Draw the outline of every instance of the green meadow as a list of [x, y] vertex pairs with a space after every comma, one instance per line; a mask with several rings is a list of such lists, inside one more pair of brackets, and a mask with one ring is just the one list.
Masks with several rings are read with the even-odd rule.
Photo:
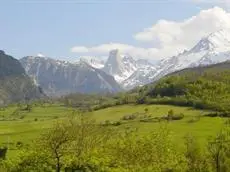
[[[208, 111], [204, 111], [192, 109], [192, 108], [167, 105], [121, 105], [83, 114], [99, 123], [109, 123], [120, 122], [119, 126], [111, 126], [113, 127], [117, 127], [122, 130], [124, 128], [136, 128], [140, 135], [144, 135], [153, 131], [163, 125], [167, 125], [173, 136], [173, 140], [177, 143], [178, 146], [183, 145], [183, 138], [188, 134], [194, 135], [203, 146], [209, 137], [214, 136], [224, 125], [226, 119], [218, 117], [210, 117], [204, 116], [210, 112]], [[56, 120], [65, 118], [69, 115], [73, 114], [74, 109], [68, 108], [59, 104], [55, 105], [39, 106], [32, 106], [31, 111], [22, 111], [19, 113], [15, 113], [18, 107], [13, 105], [1, 110], [0, 113], [0, 143], [2, 146], [6, 145], [13, 149], [9, 151], [9, 155], [12, 155], [17, 142], [21, 142], [26, 145], [39, 136], [41, 132], [53, 126]], [[146, 121], [142, 122], [142, 116], [161, 117], [166, 115], [171, 109], [176, 114], [184, 114], [184, 119], [167, 122]], [[132, 114], [138, 114], [137, 118], [129, 120], [123, 120], [124, 116], [128, 116]]]

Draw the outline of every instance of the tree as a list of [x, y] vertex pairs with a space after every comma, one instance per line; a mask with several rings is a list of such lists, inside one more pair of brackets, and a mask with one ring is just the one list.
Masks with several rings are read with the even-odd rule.
[[21, 171], [25, 172], [34, 171], [54, 171], [59, 172], [67, 168], [77, 170], [87, 170], [96, 171], [95, 169], [101, 168], [103, 160], [102, 151], [110, 137], [114, 136], [108, 128], [95, 123], [84, 116], [86, 115], [78, 114], [72, 114], [74, 115], [64, 120], [60, 120], [55, 123], [53, 127], [52, 127], [46, 131], [36, 140], [32, 146], [26, 149], [23, 149], [13, 165], [9, 165], [10, 171]]
[[229, 168], [229, 164], [226, 164], [227, 160], [229, 160], [230, 156], [229, 139], [230, 134], [228, 129], [226, 128], [222, 130], [210, 141], [209, 140], [208, 146], [208, 150], [212, 164], [213, 164], [213, 169], [217, 172], [221, 172], [230, 170]]
[[63, 165], [62, 159], [61, 159], [67, 152], [68, 145], [69, 145], [72, 139], [69, 133], [69, 125], [61, 121], [60, 123], [60, 121], [56, 123], [53, 128], [49, 129], [47, 132], [43, 133], [41, 137], [38, 142], [40, 148], [52, 159], [54, 159], [54, 163], [56, 168], [56, 172], [60, 172]]
[[0, 148], [0, 159], [5, 159], [7, 151], [7, 147], [3, 147], [5, 148]]
[[156, 172], [169, 171], [176, 171], [183, 168], [182, 164], [179, 163], [182, 162], [182, 157], [176, 150], [172, 142], [169, 130], [165, 127], [161, 127], [161, 128], [153, 132], [147, 136], [138, 136], [135, 130], [127, 131], [121, 134], [120, 139], [116, 140], [111, 143], [111, 147], [109, 151], [111, 151], [110, 155], [112, 155], [112, 159], [113, 165], [117, 167], [122, 171], [152, 171]]
[[184, 154], [186, 159], [187, 165], [187, 172], [203, 172], [208, 171], [208, 163], [205, 156], [203, 155], [202, 154], [201, 150], [197, 141], [193, 136], [189, 134], [185, 138], [185, 143], [186, 149]]
[[91, 162], [93, 158], [100, 159], [101, 153], [99, 153], [102, 148], [105, 147], [106, 144], [111, 137], [115, 137], [115, 133], [113, 132], [108, 128], [101, 125], [96, 124], [94, 121], [87, 119], [83, 114], [79, 114], [77, 118], [71, 119], [70, 120], [71, 126], [69, 131], [72, 138], [72, 142], [69, 146], [70, 150], [69, 155], [72, 157], [70, 163], [69, 161], [69, 166], [77, 170], [87, 169], [98, 168], [96, 164], [92, 164]]
[[167, 117], [168, 121], [172, 120], [174, 113], [174, 111], [172, 109], [168, 111], [168, 113]]

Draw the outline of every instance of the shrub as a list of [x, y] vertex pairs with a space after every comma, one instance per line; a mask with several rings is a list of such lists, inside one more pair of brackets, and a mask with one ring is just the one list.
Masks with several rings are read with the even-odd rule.
[[1, 148], [0, 149], [0, 159], [5, 159], [7, 151], [7, 148], [5, 147]]
[[212, 113], [210, 113], [205, 115], [205, 116], [212, 117], [217, 117], [218, 115], [218, 113], [216, 112]]
[[172, 109], [168, 111], [168, 116], [173, 116], [174, 115], [174, 111]]
[[110, 120], [106, 120], [103, 122], [101, 122], [101, 125], [106, 126], [111, 125], [111, 121]]
[[117, 122], [113, 122], [112, 125], [117, 126], [121, 125], [122, 124], [121, 121], [115, 121]]
[[154, 117], [148, 117], [150, 118], [146, 118], [140, 119], [140, 122], [160, 122], [161, 119], [157, 117], [153, 118]]
[[130, 115], [126, 115], [122, 117], [122, 120], [133, 120], [137, 118], [137, 114], [132, 114]]
[[194, 123], [199, 121], [200, 119], [199, 115], [198, 117], [197, 115], [196, 117], [194, 117], [188, 120], [188, 123]]
[[21, 141], [17, 141], [16, 143], [16, 147], [19, 148], [23, 146], [23, 143]]
[[182, 113], [178, 114], [180, 115], [174, 115], [176, 114], [170, 115], [168, 113], [168, 116], [165, 116], [160, 119], [167, 120], [169, 120], [167, 121], [172, 120], [180, 120], [184, 118], [184, 114]]
[[25, 117], [26, 116], [22, 115], [18, 118], [20, 119], [24, 119]]

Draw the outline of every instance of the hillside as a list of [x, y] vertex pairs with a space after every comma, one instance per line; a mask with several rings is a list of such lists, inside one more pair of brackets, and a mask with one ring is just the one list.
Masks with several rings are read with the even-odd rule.
[[41, 91], [26, 74], [25, 71], [18, 60], [15, 59], [11, 56], [7, 55], [2, 51], [0, 51], [0, 104], [2, 104], [19, 101], [32, 99], [37, 98], [41, 96]]
[[229, 105], [230, 95], [230, 61], [217, 64], [208, 66], [191, 68], [185, 69], [168, 75], [157, 82], [150, 84], [138, 89], [132, 91], [132, 93], [138, 92], [140, 97], [142, 97], [142, 101], [146, 103], [153, 103], [172, 104], [188, 106], [192, 106], [196, 108], [205, 109], [209, 109], [226, 112], [230, 111]]

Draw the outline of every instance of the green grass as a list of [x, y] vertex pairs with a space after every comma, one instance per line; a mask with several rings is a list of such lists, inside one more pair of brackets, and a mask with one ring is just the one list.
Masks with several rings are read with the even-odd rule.
[[[95, 120], [99, 123], [108, 120], [112, 122], [121, 121], [123, 125], [117, 126], [121, 129], [129, 127], [133, 128], [137, 128], [140, 135], [144, 135], [150, 133], [154, 130], [167, 123], [168, 129], [173, 133], [173, 138], [179, 147], [181, 142], [184, 142], [183, 138], [186, 134], [191, 133], [194, 135], [203, 146], [206, 144], [207, 139], [211, 136], [215, 135], [223, 126], [226, 119], [217, 117], [203, 117], [208, 111], [195, 110], [190, 108], [184, 107], [180, 107], [168, 105], [123, 105], [121, 106], [112, 107], [92, 112], [85, 114]], [[26, 144], [31, 142], [33, 139], [37, 138], [42, 131], [52, 126], [57, 119], [63, 118], [72, 113], [72, 109], [67, 108], [63, 106], [57, 105], [53, 105], [44, 107], [36, 106], [38, 107], [33, 107], [31, 112], [24, 111], [19, 114], [24, 116], [21, 118], [17, 118], [17, 114], [12, 117], [12, 113], [17, 109], [17, 106], [11, 106], [0, 112], [0, 145], [9, 144], [13, 148], [18, 141], [22, 142]], [[153, 117], [161, 117], [167, 115], [168, 111], [172, 109], [175, 114], [183, 113], [185, 117], [181, 120], [168, 122], [139, 122], [139, 119], [131, 121], [125, 121], [120, 119], [124, 116], [129, 115], [135, 113], [139, 113], [144, 115], [145, 111], [146, 107], [148, 110], [147, 114]], [[201, 116], [200, 120], [191, 123], [190, 120], [197, 116]], [[14, 155], [15, 150], [9, 151], [9, 155]]]
[[[167, 122], [141, 122], [137, 121], [125, 123], [123, 126], [127, 127], [128, 126], [137, 128], [140, 134], [147, 134], [163, 125], [167, 124], [168, 129], [172, 132], [173, 137], [174, 141], [179, 143], [184, 141], [183, 139], [187, 134], [191, 134], [195, 136], [202, 145], [206, 144], [206, 142], [210, 137], [215, 135], [224, 125], [226, 119], [218, 117], [205, 117], [204, 115], [211, 112], [207, 111], [196, 110], [191, 108], [186, 107], [182, 107], [167, 105], [123, 105], [121, 106], [113, 107], [93, 112], [92, 117], [97, 121], [106, 121], [104, 120], [116, 121], [120, 120], [125, 115], [131, 114], [136, 112], [143, 113], [145, 108], [148, 108], [148, 114], [150, 114], [154, 117], [158, 117], [165, 116], [169, 110], [173, 109], [175, 114], [183, 113], [186, 116], [182, 120]], [[201, 116], [200, 120], [193, 122], [189, 122], [197, 116]]]
[[138, 112], [139, 113], [145, 113], [145, 108], [148, 108], [148, 114], [152, 114], [153, 116], [158, 117], [162, 116], [167, 115], [168, 111], [172, 109], [173, 110], [175, 114], [183, 113], [185, 116], [190, 117], [196, 116], [199, 115], [203, 115], [206, 113], [208, 113], [208, 111], [205, 111], [195, 110], [191, 108], [183, 107], [168, 105], [120, 105], [122, 106], [117, 106], [104, 109], [92, 112], [93, 115], [92, 115], [95, 120], [99, 121], [106, 120], [110, 120], [115, 121], [120, 119], [125, 115], [127, 115]]
[[12, 115], [12, 114], [17, 108], [16, 106], [12, 106], [7, 108], [0, 113], [1, 120], [0, 123], [0, 144], [3, 144], [9, 142], [14, 142], [21, 141], [25, 143], [37, 137], [41, 131], [48, 128], [52, 126], [52, 125], [56, 119], [65, 117], [66, 116], [71, 113], [71, 109], [66, 108], [61, 106], [53, 105], [52, 106], [42, 107], [33, 107], [31, 112], [22, 111], [18, 116], [23, 116], [23, 118], [17, 117], [17, 115]]

